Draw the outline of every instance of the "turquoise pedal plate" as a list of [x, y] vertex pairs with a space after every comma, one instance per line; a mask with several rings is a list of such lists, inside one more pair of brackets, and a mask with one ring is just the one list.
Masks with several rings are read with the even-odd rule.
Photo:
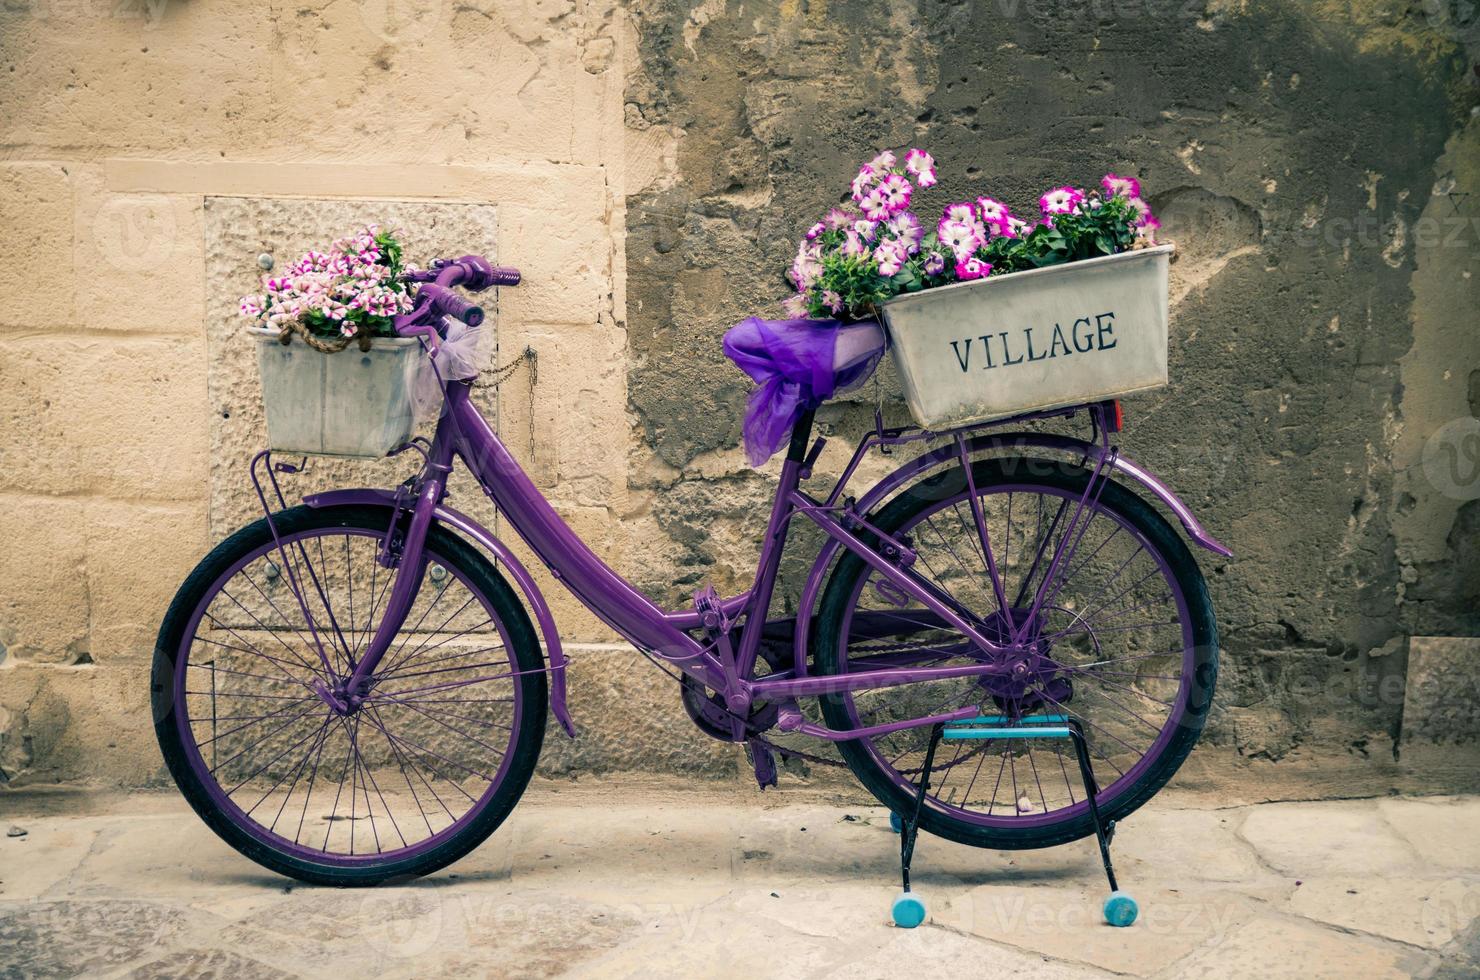
[[942, 739], [949, 740], [1021, 739], [1032, 738], [1071, 738], [1071, 729], [1064, 724], [1069, 720], [1067, 715], [1052, 715], [1032, 716], [1015, 722], [1004, 716], [981, 716], [944, 725]]

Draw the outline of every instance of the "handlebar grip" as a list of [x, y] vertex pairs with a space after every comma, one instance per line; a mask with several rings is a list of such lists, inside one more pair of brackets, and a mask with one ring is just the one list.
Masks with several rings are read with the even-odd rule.
[[483, 322], [485, 315], [481, 307], [469, 302], [449, 289], [431, 282], [421, 287], [421, 294], [429, 296], [438, 311], [459, 319], [470, 327], [478, 327]]

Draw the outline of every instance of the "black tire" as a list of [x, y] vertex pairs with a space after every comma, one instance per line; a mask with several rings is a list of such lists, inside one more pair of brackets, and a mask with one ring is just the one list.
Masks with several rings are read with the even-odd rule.
[[[1099, 502], [1139, 530], [1165, 558], [1187, 602], [1192, 624], [1194, 659], [1186, 717], [1151, 766], [1133, 783], [1116, 789], [1108, 800], [1104, 788], [1097, 798], [1104, 819], [1120, 820], [1140, 807], [1170, 780], [1191, 751], [1204, 726], [1213, 695], [1218, 667], [1217, 625], [1204, 578], [1183, 540], [1148, 502], [1112, 480], [1104, 488]], [[1090, 814], [1066, 815], [1064, 822], [1035, 828], [985, 827], [968, 823], [927, 805], [921, 813], [921, 828], [962, 844], [998, 849], [1024, 849], [1055, 846], [1095, 833]], [[820, 675], [839, 674], [842, 623], [868, 566], [850, 551], [835, 566], [821, 601], [816, 632], [816, 671]], [[975, 461], [972, 474], [978, 494], [1003, 483], [1034, 483], [1079, 495], [1093, 475], [1081, 467], [1048, 460], [1012, 459], [1010, 473], [1001, 458]], [[893, 534], [931, 504], [967, 490], [964, 472], [959, 466], [928, 477], [896, 496], [867, 520], [882, 531]], [[861, 739], [838, 742], [840, 752], [858, 779], [879, 801], [897, 813], [913, 812], [914, 801], [879, 765]], [[847, 729], [854, 726], [843, 695], [833, 694], [819, 698], [822, 713], [830, 728]]]
[[[234, 563], [273, 540], [266, 518], [241, 528], [214, 548], [186, 579], [171, 604], [159, 632], [153, 664], [151, 689], [156, 735], [171, 777], [196, 812], [217, 835], [246, 857], [268, 869], [309, 883], [338, 886], [367, 886], [424, 876], [465, 856], [492, 834], [509, 814], [529, 783], [541, 749], [549, 706], [543, 658], [535, 630], [518, 597], [487, 559], [463, 539], [435, 523], [427, 535], [426, 550], [438, 563], [462, 572], [488, 600], [509, 638], [511, 651], [522, 674], [515, 681], [522, 686], [523, 709], [509, 769], [494, 795], [468, 826], [423, 854], [371, 866], [348, 868], [311, 862], [273, 848], [249, 834], [219, 810], [188, 759], [175, 715], [174, 680], [184, 632], [198, 606]], [[385, 532], [392, 512], [388, 508], [372, 506], [316, 507], [296, 506], [273, 516], [280, 534], [327, 528], [354, 528]]]

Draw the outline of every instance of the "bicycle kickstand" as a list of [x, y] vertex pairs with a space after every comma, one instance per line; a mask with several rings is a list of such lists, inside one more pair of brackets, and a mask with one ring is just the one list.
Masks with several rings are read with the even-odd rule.
[[944, 724], [937, 724], [932, 727], [930, 740], [926, 752], [912, 813], [907, 820], [900, 820], [899, 816], [891, 811], [891, 824], [899, 823], [902, 889], [892, 904], [891, 913], [894, 923], [901, 928], [915, 928], [923, 922], [926, 916], [926, 907], [923, 901], [911, 891], [910, 873], [925, 796], [928, 791], [930, 774], [936, 750], [944, 731]]
[[1138, 916], [1138, 904], [1131, 895], [1119, 889], [1110, 853], [1110, 845], [1114, 838], [1115, 822], [1103, 820], [1097, 803], [1098, 787], [1092, 768], [1087, 743], [1080, 723], [1074, 719], [1065, 719], [1074, 746], [1087, 796], [1087, 801], [1110, 891], [1103, 907], [1104, 919], [1112, 926], [1123, 927], [1131, 925]]

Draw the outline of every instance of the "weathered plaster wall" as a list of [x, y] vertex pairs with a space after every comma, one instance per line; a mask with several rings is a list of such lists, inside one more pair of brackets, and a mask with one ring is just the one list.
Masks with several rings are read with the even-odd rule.
[[[655, 0], [636, 6], [637, 52], [626, 96], [627, 125], [674, 163], [628, 200], [629, 396], [643, 433], [634, 468], [671, 543], [669, 562], [647, 569], [648, 587], [673, 594], [707, 577], [738, 586], [756, 547], [745, 529], [769, 482], [746, 468], [736, 443], [745, 380], [721, 359], [717, 337], [736, 316], [787, 294], [780, 277], [801, 227], [839, 198], [858, 163], [880, 147], [924, 145], [937, 157], [947, 201], [988, 193], [1027, 209], [1044, 186], [1093, 181], [1106, 170], [1138, 174], [1182, 255], [1174, 269], [1175, 337], [1169, 390], [1129, 401], [1128, 452], [1164, 474], [1239, 557], [1206, 561], [1226, 645], [1217, 716], [1194, 765], [1215, 781], [1287, 773], [1322, 792], [1412, 784], [1474, 784], [1474, 713], [1431, 724], [1432, 687], [1472, 689], [1480, 653], [1475, 534], [1480, 504], [1420, 472], [1423, 449], [1447, 421], [1474, 417], [1480, 365], [1480, 212], [1473, 24], [1395, 4], [1185, 3], [692, 3]], [[827, 428], [850, 437], [868, 423], [873, 395], [824, 412]], [[1444, 645], [1407, 640], [1425, 634], [1468, 638]]]
[[[748, 470], [737, 447], [745, 381], [719, 354], [721, 330], [784, 295], [778, 274], [805, 219], [833, 201], [860, 158], [883, 146], [930, 146], [954, 195], [990, 189], [1019, 203], [1052, 179], [1092, 180], [1107, 169], [1140, 173], [1184, 256], [1175, 268], [1174, 387], [1130, 404], [1133, 453], [1168, 476], [1240, 558], [1207, 564], [1227, 641], [1221, 711], [1195, 764], [1219, 787], [1254, 773], [1288, 772], [1308, 795], [1390, 785], [1468, 786], [1475, 724], [1463, 693], [1475, 690], [1478, 506], [1436, 484], [1425, 465], [1445, 424], [1480, 414], [1476, 304], [1480, 143], [1463, 23], [1396, 4], [1121, 2], [871, 3], [575, 0], [247, 3], [208, 0], [11, 0], [0, 5], [0, 715], [0, 779], [140, 784], [162, 776], [144, 705], [153, 631], [179, 580], [237, 514], [230, 486], [254, 438], [206, 378], [241, 378], [229, 344], [206, 340], [237, 283], [209, 269], [281, 247], [303, 229], [209, 235], [208, 199], [340, 199], [421, 216], [458, 201], [491, 205], [498, 256], [526, 270], [526, 286], [500, 293], [496, 331], [502, 352], [539, 349], [539, 386], [514, 385], [498, 400], [499, 426], [573, 525], [652, 593], [681, 603], [702, 582], [741, 588], [758, 550], [750, 532], [770, 493], [770, 473]], [[735, 750], [692, 733], [666, 679], [631, 660], [600, 625], [551, 585], [561, 628], [577, 644], [571, 702], [583, 737], [547, 740], [545, 770], [659, 769], [733, 775], [744, 767]], [[868, 389], [823, 414], [826, 427], [844, 437], [862, 430], [874, 397]], [[808, 542], [802, 539], [786, 570], [793, 589]]]

